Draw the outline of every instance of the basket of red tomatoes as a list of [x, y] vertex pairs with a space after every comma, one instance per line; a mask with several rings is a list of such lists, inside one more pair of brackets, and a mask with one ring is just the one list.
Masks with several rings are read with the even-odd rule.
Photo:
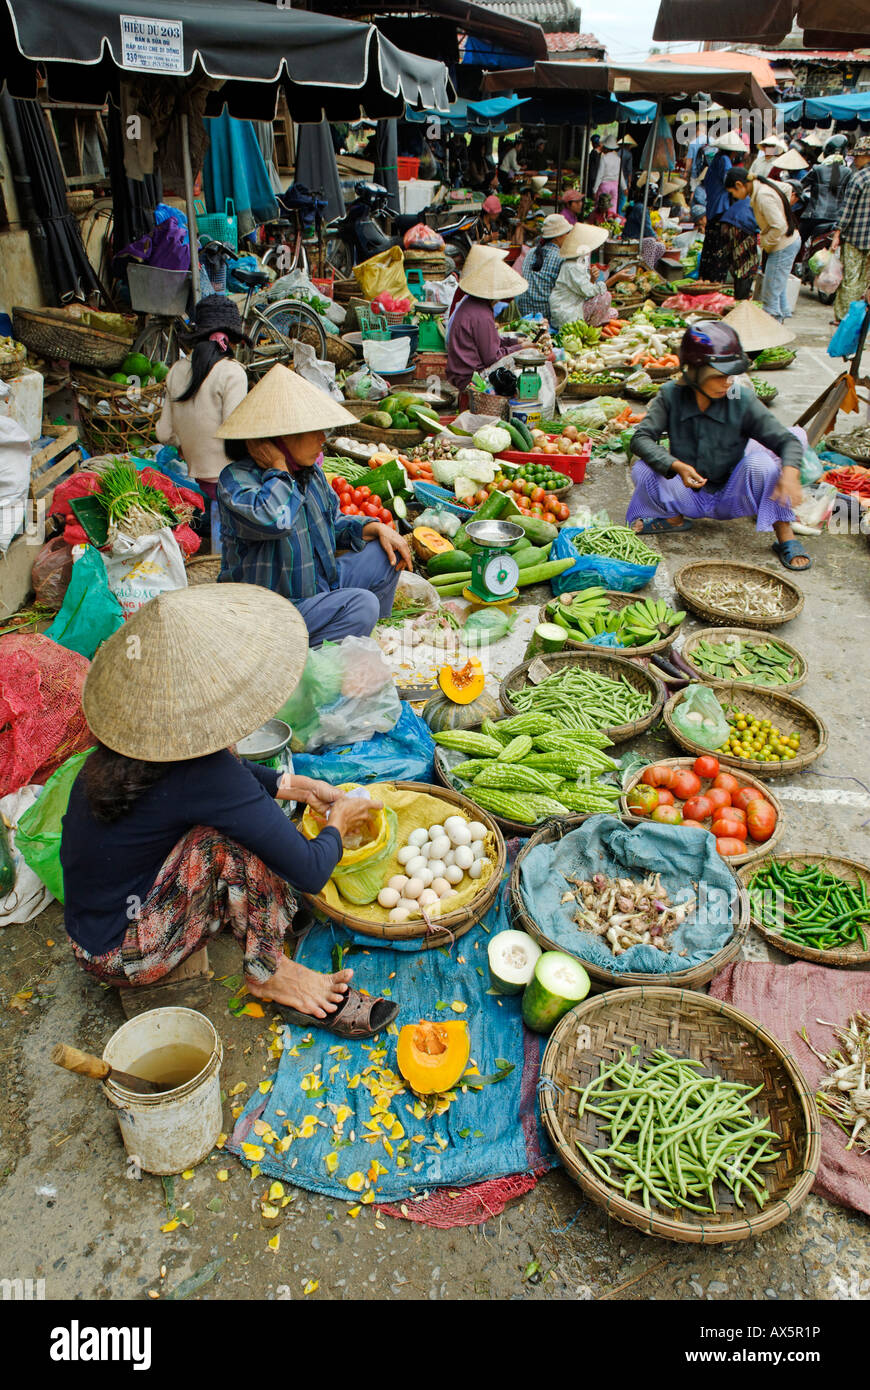
[[703, 829], [716, 836], [716, 850], [734, 866], [750, 863], [768, 854], [780, 836], [782, 828], [782, 806], [772, 792], [753, 776], [743, 772], [739, 777], [720, 769], [718, 757], [712, 755], [678, 758], [649, 765], [634, 776], [626, 787], [621, 800], [622, 811], [661, 823]]
[[393, 515], [383, 504], [382, 500], [367, 485], [355, 486], [341, 477], [334, 477], [330, 483], [338, 499], [340, 511], [344, 515], [356, 516], [378, 521], [395, 528], [395, 521]]

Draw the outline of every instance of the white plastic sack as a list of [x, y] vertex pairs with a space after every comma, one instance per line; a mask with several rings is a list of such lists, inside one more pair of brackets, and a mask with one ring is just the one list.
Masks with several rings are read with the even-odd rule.
[[452, 274], [442, 281], [434, 281], [430, 280], [426, 282], [425, 291], [426, 302], [450, 305], [458, 286], [458, 279], [456, 275]]
[[44, 789], [42, 785], [28, 784], [0, 799], [0, 812], [10, 824], [7, 832], [15, 873], [14, 888], [4, 897], [0, 897], [0, 926], [25, 923], [36, 917], [54, 899], [52, 894], [26, 862], [15, 846], [15, 833], [18, 820], [36, 801]]
[[[5, 552], [24, 524], [31, 468], [31, 443], [28, 431], [10, 417], [2, 416], [0, 420], [0, 555]], [[5, 401], [9, 394], [6, 383], [0, 381], [0, 401]]]
[[375, 371], [402, 371], [408, 364], [412, 340], [407, 336], [400, 336], [386, 341], [380, 341], [372, 339], [364, 339], [362, 343], [363, 355], [367, 364]]
[[313, 347], [309, 344], [295, 339], [293, 354], [293, 368], [303, 378], [335, 400], [343, 401], [344, 397], [336, 382], [336, 373], [335, 364], [318, 358]]
[[110, 551], [103, 554], [109, 587], [118, 599], [126, 618], [162, 592], [188, 587], [183, 555], [172, 530], [167, 527], [133, 539], [119, 534]]
[[361, 368], [346, 379], [344, 385], [344, 395], [346, 400], [356, 400], [360, 399], [375, 402], [384, 398], [391, 393], [387, 381], [374, 372], [366, 368]]
[[839, 251], [832, 253], [824, 267], [816, 278], [813, 286], [818, 292], [829, 295], [835, 293], [843, 278], [843, 271]]

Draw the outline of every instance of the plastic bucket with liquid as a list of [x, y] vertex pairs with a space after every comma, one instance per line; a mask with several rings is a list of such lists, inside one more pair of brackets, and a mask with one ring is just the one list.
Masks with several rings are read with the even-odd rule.
[[102, 1084], [105, 1096], [116, 1114], [127, 1154], [136, 1158], [143, 1171], [155, 1174], [176, 1174], [202, 1161], [211, 1151], [221, 1131], [220, 1070], [223, 1044], [209, 1019], [197, 1011], [180, 1007], [162, 1007], [140, 1014], [124, 1024], [107, 1043], [102, 1056], [113, 1067], [153, 1081], [170, 1081], [172, 1089], [146, 1094], [130, 1092], [109, 1078]]

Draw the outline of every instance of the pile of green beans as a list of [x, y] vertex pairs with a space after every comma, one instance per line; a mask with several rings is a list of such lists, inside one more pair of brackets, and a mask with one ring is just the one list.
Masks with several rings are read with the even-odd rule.
[[624, 675], [615, 680], [571, 664], [540, 682], [509, 694], [511, 701], [519, 712], [544, 712], [556, 718], [564, 729], [588, 731], [619, 727], [636, 720], [648, 713], [652, 705], [652, 694], [637, 689]]
[[621, 1191], [627, 1199], [637, 1193], [648, 1211], [653, 1201], [665, 1208], [681, 1207], [701, 1214], [718, 1212], [715, 1185], [718, 1181], [732, 1192], [736, 1206], [744, 1210], [741, 1192], [744, 1187], [762, 1208], [769, 1196], [758, 1166], [775, 1161], [779, 1155], [770, 1143], [779, 1139], [766, 1118], [755, 1118], [748, 1103], [763, 1090], [762, 1084], [752, 1089], [740, 1083], [700, 1074], [701, 1061], [677, 1058], [658, 1047], [644, 1064], [630, 1062], [625, 1052], [611, 1065], [599, 1064], [599, 1075], [584, 1089], [571, 1087], [580, 1093], [578, 1117], [591, 1113], [600, 1117], [598, 1128], [608, 1133], [608, 1143], [593, 1150], [575, 1141], [592, 1169], [604, 1183]]
[[574, 547], [580, 555], [595, 554], [639, 565], [657, 565], [661, 558], [660, 554], [648, 546], [635, 531], [628, 527], [616, 525], [589, 528], [573, 540]]
[[799, 867], [785, 861], [772, 860], [754, 874], [749, 884], [753, 917], [767, 929], [794, 943], [820, 950], [845, 948], [857, 940], [867, 949], [866, 927], [870, 929], [870, 900], [865, 882], [852, 884], [818, 864]]

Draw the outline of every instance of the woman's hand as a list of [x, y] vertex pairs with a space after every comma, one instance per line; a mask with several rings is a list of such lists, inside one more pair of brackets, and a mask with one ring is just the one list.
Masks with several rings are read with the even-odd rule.
[[414, 568], [410, 550], [407, 540], [391, 527], [379, 522], [369, 522], [363, 528], [362, 534], [365, 540], [377, 539], [384, 550], [391, 565], [400, 569], [410, 571]]
[[380, 809], [383, 804], [366, 798], [341, 795], [331, 808], [328, 825], [338, 830], [343, 840], [346, 835], [365, 830], [371, 820], [372, 811]]
[[672, 465], [672, 469], [687, 487], [696, 490], [703, 488], [708, 480], [696, 470], [692, 465], [676, 459]]
[[783, 467], [778, 481], [771, 495], [772, 500], [795, 508], [801, 503], [803, 495], [799, 469], [792, 467]]
[[246, 441], [251, 458], [264, 470], [275, 469], [287, 472], [287, 464], [284, 456], [279, 448], [272, 440], [266, 439]]
[[311, 806], [314, 811], [324, 816], [333, 804], [342, 798], [344, 794], [341, 790], [323, 781], [287, 773], [280, 778], [277, 796], [279, 800], [291, 800]]

